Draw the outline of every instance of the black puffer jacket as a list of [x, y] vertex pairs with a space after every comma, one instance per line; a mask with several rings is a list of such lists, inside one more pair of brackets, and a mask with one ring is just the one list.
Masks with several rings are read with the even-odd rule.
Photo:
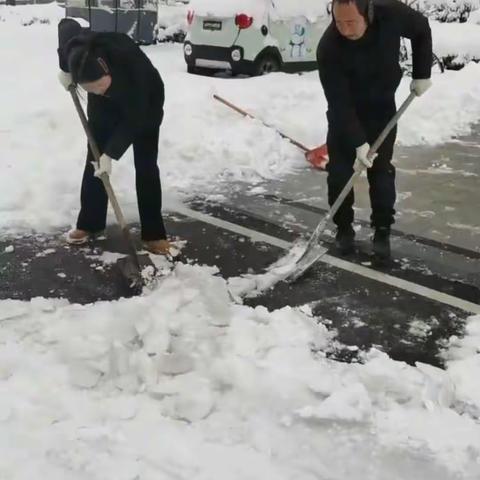
[[[115, 159], [119, 159], [133, 142], [138, 135], [160, 125], [163, 117], [164, 95], [164, 85], [159, 73], [145, 54], [129, 36], [119, 33], [95, 33], [83, 28], [75, 21], [71, 19], [63, 19], [59, 24], [59, 46], [58, 51], [60, 68], [68, 73], [69, 55], [74, 48], [80, 47], [87, 48], [105, 60], [112, 77], [112, 83], [105, 96], [111, 103], [114, 110], [118, 112], [119, 120], [112, 135], [103, 152]], [[90, 111], [91, 116], [95, 115], [95, 111]]]
[[394, 109], [394, 96], [402, 75], [399, 63], [400, 37], [411, 39], [413, 55], [413, 79], [430, 79], [432, 59], [432, 42], [430, 28], [426, 17], [397, 0], [374, 0], [374, 20], [361, 40], [351, 41], [340, 35], [333, 21], [320, 40], [317, 51], [317, 58], [320, 78], [328, 104], [328, 115], [329, 128], [345, 141], [356, 147], [368, 141], [363, 127], [371, 120], [379, 119], [383, 121]]

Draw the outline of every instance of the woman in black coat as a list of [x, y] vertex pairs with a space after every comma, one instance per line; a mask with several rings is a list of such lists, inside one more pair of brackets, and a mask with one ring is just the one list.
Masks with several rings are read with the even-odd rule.
[[108, 199], [102, 183], [98, 176], [104, 173], [111, 174], [112, 160], [119, 160], [128, 148], [133, 144], [137, 196], [141, 225], [141, 236], [146, 248], [154, 254], [168, 254], [170, 249], [161, 212], [162, 198], [159, 170], [157, 165], [159, 130], [163, 118], [164, 86], [161, 77], [146, 55], [127, 35], [113, 32], [95, 33], [81, 27], [74, 19], [63, 19], [59, 24], [59, 46], [58, 50], [60, 67], [59, 80], [67, 91], [71, 84], [79, 85], [89, 94], [87, 111], [90, 129], [101, 153], [98, 169], [94, 169], [92, 162], [94, 158], [89, 146], [81, 190], [81, 206], [76, 228], [67, 233], [67, 241], [72, 244], [82, 244], [105, 229]]

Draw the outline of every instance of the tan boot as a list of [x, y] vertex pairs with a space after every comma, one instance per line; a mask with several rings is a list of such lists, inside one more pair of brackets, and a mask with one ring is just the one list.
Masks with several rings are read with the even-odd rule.
[[104, 231], [95, 232], [89, 232], [84, 230], [78, 229], [71, 229], [66, 235], [66, 242], [71, 245], [82, 245], [86, 243], [91, 239], [99, 239], [104, 233]]
[[169, 241], [165, 239], [160, 240], [144, 241], [144, 247], [151, 253], [157, 255], [166, 255], [175, 256], [175, 249]]
[[90, 233], [86, 231], [78, 229], [71, 229], [66, 235], [66, 240], [68, 244], [75, 245], [82, 245], [86, 243], [89, 239], [90, 237]]

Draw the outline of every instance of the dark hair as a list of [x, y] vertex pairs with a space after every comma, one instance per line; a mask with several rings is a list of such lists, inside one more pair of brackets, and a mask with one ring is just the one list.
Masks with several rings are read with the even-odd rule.
[[94, 39], [90, 39], [89, 41], [75, 45], [72, 45], [68, 57], [68, 62], [69, 70], [72, 76], [74, 83], [83, 83], [95, 81], [110, 73], [107, 64], [101, 51], [95, 45]]
[[336, 4], [346, 5], [350, 3], [354, 3], [357, 7], [360, 14], [364, 16], [366, 20], [370, 23], [373, 19], [373, 0], [332, 0], [330, 9], [333, 14], [333, 6]]

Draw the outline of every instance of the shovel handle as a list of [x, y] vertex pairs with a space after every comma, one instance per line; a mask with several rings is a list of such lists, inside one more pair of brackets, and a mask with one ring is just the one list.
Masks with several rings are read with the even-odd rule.
[[[362, 171], [361, 169], [354, 171], [354, 172], [347, 183], [342, 190], [327, 214], [319, 223], [315, 229], [308, 242], [304, 254], [300, 257], [303, 259], [312, 246], [317, 243], [321, 234], [325, 229], [327, 227], [328, 223], [335, 215], [345, 199], [352, 189], [357, 179], [360, 175]], [[373, 157], [388, 135], [398, 122], [401, 117], [416, 97], [415, 93], [412, 92], [402, 104], [396, 113], [388, 123], [370, 149], [368, 156], [369, 158]]]
[[384, 129], [371, 147], [367, 157], [371, 158], [378, 150], [383, 143], [386, 138], [391, 131], [396, 125], [401, 117], [416, 97], [416, 93], [411, 92], [405, 101], [401, 105], [396, 113], [388, 123]]
[[[88, 140], [88, 142], [94, 158], [93, 166], [97, 167], [99, 164], [101, 154], [89, 126], [88, 121], [81, 105], [74, 85], [72, 85], [68, 88], [70, 93], [78, 114]], [[99, 177], [102, 181], [115, 214], [118, 222], [123, 230], [126, 226], [126, 222], [119, 205], [107, 174], [103, 174]]]
[[[416, 94], [412, 92], [402, 104], [396, 113], [389, 122], [371, 147], [368, 154], [368, 158], [372, 158], [381, 146], [391, 131], [396, 125], [401, 117], [415, 98]], [[335, 215], [352, 188], [355, 182], [362, 170], [360, 169], [355, 171], [332, 206], [325, 220], [328, 221]]]
[[238, 107], [225, 99], [215, 94], [214, 93], [213, 98], [227, 106], [245, 117], [260, 121], [263, 125], [269, 128], [273, 129], [283, 138], [287, 140], [294, 145], [306, 153], [310, 151], [310, 149], [304, 145], [282, 132], [273, 126], [263, 121], [258, 119], [254, 116]]
[[[119, 224], [127, 242], [129, 252], [135, 263], [135, 267], [141, 272], [140, 262], [129, 229], [124, 216], [112, 187], [108, 174], [104, 173], [99, 176], [99, 177], [103, 184], [118, 223]], [[73, 84], [69, 86], [69, 91], [86, 135], [95, 161], [93, 163], [95, 167], [99, 164], [101, 154], [91, 131], [84, 111], [81, 105], [76, 91], [76, 87]]]

